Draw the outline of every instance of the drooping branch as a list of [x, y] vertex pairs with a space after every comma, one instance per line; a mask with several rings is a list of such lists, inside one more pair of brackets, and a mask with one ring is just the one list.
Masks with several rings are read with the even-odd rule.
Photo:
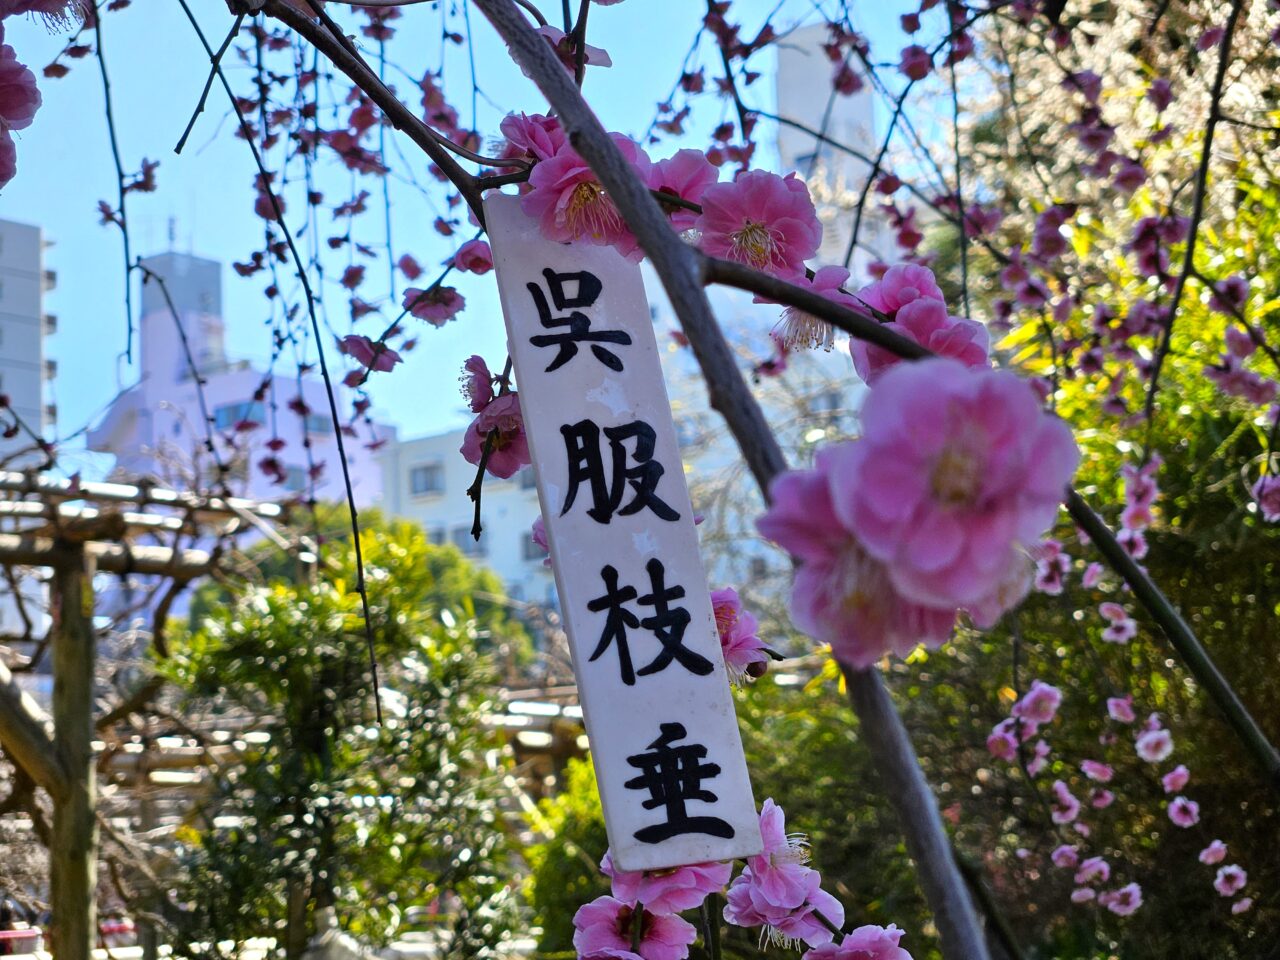
[[[510, 0], [476, 0], [478, 4], [555, 109], [574, 147], [589, 163], [655, 267], [701, 367], [714, 408], [724, 416], [763, 491], [787, 463], [760, 408], [737, 367], [731, 351], [712, 314], [704, 287], [703, 260], [672, 231], [661, 209], [633, 171], [541, 38], [531, 29]], [[878, 673], [859, 670], [851, 685], [863, 735], [872, 746], [891, 801], [902, 820], [908, 846], [916, 860], [922, 884], [933, 910], [947, 960], [985, 960], [989, 955], [966, 885], [957, 868], [931, 790], [926, 783], [902, 721], [888, 697]]]
[[49, 720], [35, 703], [18, 685], [7, 666], [0, 662], [0, 742], [13, 760], [40, 786], [56, 798], [65, 796], [68, 789], [68, 775], [57, 754], [51, 737], [46, 730]]

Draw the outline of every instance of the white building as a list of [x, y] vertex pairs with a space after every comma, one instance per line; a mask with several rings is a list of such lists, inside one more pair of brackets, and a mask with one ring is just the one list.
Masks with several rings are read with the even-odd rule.
[[[317, 375], [296, 376], [287, 353], [273, 375], [254, 368], [248, 361], [229, 361], [225, 349], [221, 294], [221, 263], [185, 254], [167, 253], [143, 261], [148, 269], [164, 279], [173, 310], [156, 282], [143, 283], [138, 341], [140, 380], [114, 400], [103, 421], [88, 433], [88, 448], [116, 455], [116, 473], [129, 479], [150, 478], [177, 489], [211, 488], [216, 480], [216, 465], [206, 449], [209, 427], [235, 493], [259, 499], [274, 500], [310, 495], [312, 466], [315, 470], [314, 493], [317, 499], [345, 500], [340, 460], [324, 384]], [[376, 440], [395, 441], [395, 427], [376, 423], [358, 436], [345, 438], [354, 495], [360, 506], [376, 504], [381, 498], [381, 476], [375, 453], [365, 445]], [[265, 473], [260, 463], [274, 456], [282, 468], [275, 476]], [[351, 410], [342, 387], [336, 384], [340, 416]], [[269, 440], [281, 444], [277, 450], [268, 447]]]
[[[0, 220], [0, 393], [7, 397], [11, 409], [33, 431], [43, 437], [53, 423], [55, 411], [46, 394], [46, 385], [57, 371], [54, 361], [46, 356], [45, 339], [55, 328], [55, 318], [45, 313], [44, 294], [52, 290], [57, 276], [44, 265], [45, 240], [39, 227]], [[23, 451], [31, 451], [33, 441], [25, 432], [9, 439], [0, 438], [0, 463], [12, 468], [38, 463], [42, 458], [33, 451], [13, 460], [9, 459]], [[8, 414], [0, 413], [0, 423], [11, 423]]]
[[470, 534], [475, 509], [466, 492], [475, 479], [476, 468], [462, 458], [460, 451], [465, 431], [461, 430], [390, 444], [381, 456], [383, 475], [383, 508], [389, 515], [419, 522], [433, 543], [452, 543], [477, 565], [492, 569], [502, 580], [511, 599], [555, 608], [558, 604], [551, 568], [543, 563], [547, 553], [533, 541], [531, 530], [540, 510], [532, 469], [526, 466], [508, 481], [485, 476], [481, 514], [483, 532], [479, 543]]

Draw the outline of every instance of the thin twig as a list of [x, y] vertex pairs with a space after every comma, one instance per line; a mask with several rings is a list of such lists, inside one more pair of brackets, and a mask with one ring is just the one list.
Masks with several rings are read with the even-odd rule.
[[125, 352], [126, 362], [132, 365], [133, 339], [134, 335], [131, 274], [133, 263], [126, 211], [126, 184], [119, 146], [112, 102], [110, 81], [108, 76], [102, 39], [102, 11], [100, 7], [94, 11], [94, 27], [96, 42], [96, 51], [104, 93], [105, 113], [118, 187], [118, 216], [116, 220], [122, 234], [125, 269], [124, 274], [127, 333]]
[[[269, 174], [253, 137], [252, 131], [220, 64], [215, 64], [215, 70], [234, 111], [259, 171], [263, 190], [268, 197], [293, 259], [305, 296], [323, 382], [325, 386], [345, 490], [351, 526], [356, 570], [356, 589], [359, 594], [368, 649], [377, 722], [381, 725], [382, 715], [379, 679], [369, 603], [365, 580], [358, 516], [334, 390], [328, 368], [313, 295], [304, 262], [284, 221], [283, 210], [269, 182]], [[213, 52], [186, 0], [178, 0], [202, 43], [212, 59]]]
[[212, 58], [211, 68], [194, 111], [174, 149], [175, 154], [181, 154], [198, 118], [204, 111], [209, 93], [216, 77], [217, 67], [228, 48], [240, 31], [245, 15], [243, 13], [238, 15], [222, 44]]

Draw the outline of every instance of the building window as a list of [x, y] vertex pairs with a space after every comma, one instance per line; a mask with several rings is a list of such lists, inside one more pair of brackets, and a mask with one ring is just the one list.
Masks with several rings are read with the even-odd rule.
[[522, 538], [522, 555], [524, 560], [529, 561], [540, 561], [548, 556], [547, 551], [535, 541], [531, 533], [525, 532]]
[[325, 435], [331, 433], [331, 420], [328, 415], [310, 414], [305, 417], [305, 430], [307, 434]]
[[433, 528], [427, 533], [427, 537], [430, 543], [434, 545], [444, 545], [447, 540], [447, 534], [445, 529], [441, 527]]
[[749, 579], [755, 581], [765, 579], [768, 575], [768, 564], [764, 557], [756, 556], [750, 558], [749, 569]]
[[285, 478], [283, 485], [286, 489], [292, 492], [301, 492], [307, 488], [307, 471], [304, 467], [298, 466], [287, 466]]
[[452, 530], [451, 541], [464, 555], [476, 557], [487, 555], [487, 537], [483, 531], [479, 541], [472, 537], [470, 525], [456, 527]]
[[412, 496], [421, 496], [440, 493], [444, 492], [444, 472], [443, 465], [439, 463], [413, 465], [409, 472], [409, 480], [410, 492]]
[[215, 426], [221, 430], [229, 430], [234, 428], [236, 424], [244, 422], [259, 424], [265, 423], [265, 405], [260, 401], [229, 404], [216, 408], [214, 416]]
[[843, 403], [843, 394], [837, 389], [828, 389], [815, 396], [811, 403], [811, 409], [813, 413], [824, 414], [834, 414], [841, 410]]
[[519, 475], [519, 485], [521, 490], [531, 490], [536, 489], [536, 476], [531, 466], [526, 466], [521, 468]]

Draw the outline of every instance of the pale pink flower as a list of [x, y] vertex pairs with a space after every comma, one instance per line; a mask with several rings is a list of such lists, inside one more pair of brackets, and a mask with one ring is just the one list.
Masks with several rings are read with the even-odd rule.
[[855, 537], [841, 524], [832, 507], [832, 486], [839, 479], [833, 469], [835, 447], [819, 451], [813, 471], [788, 471], [772, 481], [770, 509], [756, 522], [760, 532], [801, 561], [793, 582], [791, 616], [797, 627], [819, 641], [830, 644], [837, 659], [859, 668], [869, 666], [890, 650], [905, 657], [919, 642], [936, 649], [949, 638], [955, 617], [954, 609], [924, 607], [904, 600], [892, 586], [885, 566], [869, 556]]
[[1033, 757], [1027, 764], [1027, 772], [1030, 776], [1035, 777], [1047, 766], [1049, 756], [1051, 751], [1047, 742], [1042, 739], [1037, 741], [1033, 746]]
[[1082, 862], [1074, 877], [1074, 883], [1079, 884], [1105, 883], [1110, 877], [1110, 867], [1107, 861], [1099, 855], [1087, 859]]
[[1107, 707], [1109, 716], [1115, 721], [1127, 724], [1134, 722], [1136, 717], [1132, 705], [1132, 695], [1122, 697], [1107, 698]]
[[1120, 916], [1129, 916], [1138, 910], [1143, 902], [1141, 886], [1136, 883], [1131, 883], [1116, 890], [1105, 892], [1099, 895], [1098, 902], [1113, 913]]
[[22, 130], [29, 126], [42, 103], [42, 98], [33, 72], [17, 60], [16, 52], [12, 46], [0, 43], [0, 131]]
[[1053, 720], [1061, 703], [1062, 694], [1060, 689], [1036, 678], [1022, 698], [1015, 703], [1011, 711], [1013, 716], [1028, 720], [1038, 725], [1049, 723]]
[[1161, 781], [1165, 793], [1178, 793], [1183, 789], [1190, 779], [1190, 773], [1186, 766], [1181, 764], [1162, 776]]
[[478, 465], [483, 455], [487, 438], [493, 431], [497, 431], [486, 465], [487, 472], [501, 479], [508, 479], [531, 461], [517, 392], [513, 391], [497, 397], [480, 412], [468, 428], [460, 451], [467, 462]]
[[1261, 514], [1264, 521], [1273, 523], [1280, 522], [1280, 475], [1274, 474], [1269, 474], [1259, 478], [1252, 488], [1251, 493], [1258, 505]]
[[1054, 865], [1059, 868], [1068, 869], [1076, 867], [1079, 863], [1078, 848], [1074, 845], [1068, 845], [1064, 844], [1054, 849], [1051, 854], [1051, 859]]
[[[834, 343], [835, 331], [831, 324], [794, 306], [789, 306], [784, 309], [781, 322], [782, 332], [774, 331], [784, 349], [822, 348], [829, 351]], [[826, 266], [818, 269], [811, 281], [803, 277], [795, 279], [795, 283], [812, 291], [835, 303], [855, 310], [859, 302], [850, 294], [843, 292], [841, 288], [849, 279], [849, 270], [835, 266]]]
[[[718, 181], [719, 170], [708, 160], [703, 152], [695, 149], [681, 149], [669, 158], [654, 163], [648, 179], [648, 187], [652, 190], [672, 195], [693, 203], [700, 203], [707, 188]], [[681, 232], [694, 228], [698, 215], [695, 211], [673, 206], [668, 211], [673, 228]]]
[[1074, 822], [1079, 815], [1081, 807], [1079, 800], [1072, 794], [1066, 784], [1060, 780], [1055, 780], [1052, 786], [1054, 797], [1051, 816], [1054, 823], [1063, 824]]
[[1087, 566], [1082, 578], [1081, 585], [1087, 589], [1091, 589], [1097, 586], [1101, 580], [1104, 569], [1102, 564], [1097, 562], [1092, 562]]
[[465, 307], [465, 299], [452, 286], [438, 286], [427, 290], [411, 287], [405, 289], [401, 307], [413, 316], [427, 321], [437, 327], [441, 327]]
[[341, 342], [341, 350], [371, 371], [388, 372], [403, 359], [399, 354], [382, 343], [375, 344], [369, 337], [354, 334], [345, 336]]
[[1012, 732], [1002, 724], [997, 726], [987, 738], [986, 745], [989, 752], [994, 756], [1007, 762], [1014, 762], [1017, 758], [1017, 740]]
[[1139, 757], [1145, 761], [1152, 763], [1158, 763], [1164, 760], [1173, 752], [1173, 742], [1171, 734], [1165, 729], [1147, 730], [1139, 735], [1136, 741], [1136, 751]]
[[[581, 960], [596, 958], [611, 958], [615, 960], [684, 960], [688, 955], [688, 948], [697, 938], [696, 927], [675, 915], [656, 915], [612, 897], [603, 896], [580, 907], [573, 919], [575, 931], [573, 943]], [[632, 952], [632, 923], [641, 923], [641, 935], [637, 950]]]
[[482, 357], [473, 354], [464, 364], [464, 371], [461, 379], [462, 385], [461, 391], [472, 412], [479, 413], [494, 399], [493, 376]]
[[[553, 156], [536, 164], [529, 176], [530, 191], [521, 198], [522, 208], [527, 215], [538, 219], [543, 236], [551, 240], [565, 243], [580, 240], [599, 245], [612, 245], [624, 256], [637, 261], [642, 256], [637, 242], [589, 165], [569, 144], [565, 142]], [[625, 159], [643, 180], [649, 175], [650, 162], [643, 150], [630, 139], [620, 134], [609, 134]]]
[[1199, 822], [1199, 807], [1197, 803], [1182, 796], [1177, 796], [1169, 803], [1167, 811], [1170, 820], [1179, 827], [1188, 828]]
[[1137, 634], [1137, 626], [1136, 621], [1129, 617], [1124, 607], [1114, 602], [1104, 602], [1099, 609], [1103, 617], [1108, 621], [1108, 626], [1102, 631], [1102, 639], [1107, 642], [1119, 644], [1125, 644]]
[[491, 248], [486, 241], [479, 239], [474, 239], [463, 244], [456, 253], [453, 259], [454, 266], [464, 272], [469, 272], [479, 275], [487, 274], [493, 267], [493, 262]]
[[758, 623], [755, 617], [745, 609], [735, 589], [727, 587], [711, 592], [713, 611], [726, 667], [731, 678], [736, 682], [741, 681], [758, 664], [767, 664], [769, 658], [763, 643], [757, 635]]
[[836, 514], [874, 559], [886, 564], [892, 584], [906, 599], [938, 608], [967, 607], [978, 626], [988, 626], [1026, 593], [1031, 573], [1024, 546], [1036, 542], [1053, 520], [1080, 456], [1068, 426], [1042, 411], [1028, 384], [1006, 371], [972, 370], [953, 360], [938, 358], [900, 365], [885, 373], [868, 395], [862, 410], [863, 437], [857, 442], [829, 448], [833, 472], [840, 477], [831, 499]]
[[1049, 595], [1056, 596], [1061, 594], [1071, 569], [1071, 557], [1063, 552], [1061, 543], [1052, 538], [1043, 542], [1036, 556], [1035, 579], [1034, 583], [1037, 590]]
[[[563, 30], [547, 25], [537, 27], [536, 32], [546, 39], [568, 72], [572, 73], [576, 71], [576, 50], [572, 40]], [[585, 65], [591, 66], [612, 67], [611, 56], [604, 49], [584, 43], [585, 56], [583, 61]], [[528, 76], [530, 75], [521, 67], [522, 71]]]
[[794, 174], [784, 178], [772, 173], [757, 170], [746, 172], [733, 181], [713, 184], [704, 190], [702, 202], [703, 211], [694, 224], [700, 234], [699, 245], [706, 254], [730, 259], [789, 280], [804, 276], [804, 261], [816, 255], [822, 236], [822, 229], [805, 183]]
[[1231, 896], [1243, 889], [1247, 882], [1247, 873], [1240, 866], [1232, 864], [1220, 867], [1217, 872], [1214, 882], [1214, 887], [1220, 895], [1226, 897]]
[[[549, 553], [550, 549], [545, 526], [545, 522], [540, 514], [533, 522], [531, 526], [531, 540], [544, 551]], [[544, 566], [550, 566], [551, 562], [549, 556], [543, 560]]]
[[1081, 771], [1090, 779], [1098, 782], [1107, 783], [1112, 779], [1114, 771], [1110, 766], [1104, 763], [1090, 759], [1087, 759], [1081, 762]]
[[[968, 367], [988, 367], [989, 337], [985, 326], [973, 320], [949, 316], [945, 303], [926, 297], [921, 297], [896, 309], [891, 329], [924, 347], [938, 356], [949, 357]], [[901, 363], [901, 358], [889, 351], [856, 338], [850, 338], [850, 350], [856, 372], [868, 384], [874, 384], [885, 371]]]
[[688, 865], [661, 871], [623, 871], [613, 865], [611, 851], [607, 851], [600, 864], [601, 871], [611, 879], [613, 896], [624, 902], [642, 904], [647, 912], [656, 915], [674, 914], [700, 906], [709, 893], [721, 890], [729, 881], [733, 867], [731, 862]]
[[87, 5], [81, 0], [0, 0], [0, 19], [27, 14], [38, 15], [50, 30], [61, 30], [73, 25], [77, 21], [84, 20]]
[[803, 955], [802, 960], [912, 960], [910, 953], [898, 945], [904, 932], [891, 923], [887, 928], [874, 925], [861, 926], [844, 936], [840, 944], [824, 944], [813, 948]]
[[725, 921], [736, 926], [749, 927], [765, 926], [768, 940], [785, 944], [800, 940], [814, 947], [832, 941], [832, 933], [813, 914], [819, 912], [834, 925], [841, 926], [844, 920], [843, 906], [834, 897], [819, 888], [820, 879], [816, 871], [809, 870], [807, 897], [800, 906], [793, 908], [779, 908], [760, 902], [752, 894], [753, 872], [748, 865], [729, 888], [723, 915]]
[[784, 909], [792, 909], [801, 905], [810, 891], [809, 887], [816, 872], [804, 865], [808, 859], [807, 842], [800, 836], [787, 834], [785, 827], [785, 813], [770, 797], [762, 805], [759, 820], [763, 844], [762, 853], [748, 859], [747, 866], [753, 873], [750, 883], [752, 898], [758, 905]]
[[1081, 904], [1094, 900], [1097, 895], [1096, 891], [1092, 888], [1088, 887], [1077, 887], [1071, 894], [1070, 898], [1072, 903]]
[[1111, 791], [1107, 789], [1099, 789], [1091, 791], [1089, 804], [1095, 809], [1104, 809], [1110, 806], [1115, 800], [1115, 794]]
[[1243, 897], [1232, 904], [1231, 911], [1233, 915], [1238, 915], [1247, 912], [1253, 906], [1253, 899], [1249, 897]]
[[1201, 863], [1207, 865], [1214, 865], [1220, 863], [1225, 857], [1228, 849], [1226, 844], [1219, 839], [1215, 839], [1205, 848], [1199, 853], [1198, 858]]

